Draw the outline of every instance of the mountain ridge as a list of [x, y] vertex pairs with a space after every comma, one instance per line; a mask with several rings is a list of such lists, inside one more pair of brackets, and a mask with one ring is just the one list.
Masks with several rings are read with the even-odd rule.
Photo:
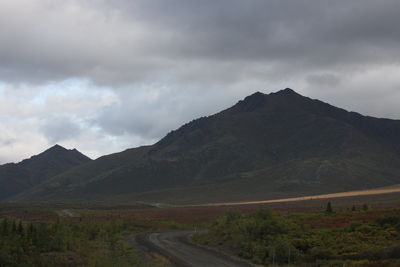
[[68, 150], [57, 144], [37, 155], [35, 155], [29, 158], [16, 163], [7, 163], [0, 166], [0, 200], [22, 192], [46, 180], [47, 179], [65, 171], [70, 168], [71, 168], [92, 160], [75, 149]]
[[[154, 145], [131, 149], [104, 157], [61, 174], [19, 196], [16, 200], [43, 200], [66, 199], [96, 200], [101, 199], [128, 199], [179, 202], [190, 202], [216, 200], [237, 200], [238, 198], [261, 197], [265, 198], [275, 194], [290, 196], [306, 193], [329, 193], [342, 190], [363, 189], [400, 183], [400, 121], [374, 118], [341, 109], [321, 101], [302, 96], [291, 89], [287, 88], [274, 93], [266, 94], [258, 92], [248, 96], [231, 107], [213, 115], [196, 119], [169, 133]], [[178, 196], [171, 196], [167, 190], [178, 192]], [[184, 199], [183, 195], [190, 195]]]

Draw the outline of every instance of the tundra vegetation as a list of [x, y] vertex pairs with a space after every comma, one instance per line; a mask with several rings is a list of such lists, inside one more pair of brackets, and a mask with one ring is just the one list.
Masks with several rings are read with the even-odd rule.
[[46, 208], [41, 212], [37, 211], [33, 214], [23, 215], [26, 219], [20, 219], [21, 214], [15, 212], [15, 216], [0, 216], [0, 267], [13, 266], [72, 266], [136, 266], [140, 267], [147, 266], [161, 266], [162, 262], [142, 254], [132, 241], [132, 234], [145, 231], [155, 231], [177, 229], [183, 226], [169, 220], [139, 217], [134, 214], [125, 215], [115, 214], [109, 215], [108, 211], [78, 210], [82, 217], [56, 217], [57, 210], [53, 211], [53, 217]]
[[126, 220], [121, 220], [114, 222], [68, 222], [61, 219], [51, 222], [25, 222], [12, 218], [5, 218], [0, 221], [0, 266], [133, 266], [141, 266], [137, 253], [133, 247], [128, 245], [123, 239], [124, 234], [138, 230], [138, 227]]
[[240, 257], [255, 263], [270, 266], [284, 265], [305, 266], [354, 266], [400, 266], [400, 209], [370, 210], [363, 208], [358, 211], [351, 209], [340, 211], [335, 211], [329, 202], [327, 210], [319, 212], [275, 213], [268, 210], [261, 210], [246, 214], [233, 211], [228, 212], [210, 225], [208, 232], [193, 236], [193, 241]]
[[327, 203], [319, 203], [319, 208], [288, 211], [282, 208], [274, 211], [249, 206], [235, 207], [203, 207], [170, 208], [120, 207], [103, 207], [77, 208], [70, 210], [82, 217], [60, 217], [60, 210], [67, 208], [63, 206], [45, 207], [6, 206], [0, 207], [0, 266], [162, 266], [167, 266], [168, 262], [159, 255], [145, 254], [132, 243], [132, 234], [147, 231], [151, 232], [181, 229], [209, 229], [207, 233], [201, 232], [193, 237], [193, 241], [246, 259], [259, 264], [269, 266], [273, 265], [312, 266], [380, 266], [400, 266], [400, 208], [376, 208], [358, 203], [358, 205], [339, 208], [337, 202], [331, 204], [331, 212], [326, 212]]

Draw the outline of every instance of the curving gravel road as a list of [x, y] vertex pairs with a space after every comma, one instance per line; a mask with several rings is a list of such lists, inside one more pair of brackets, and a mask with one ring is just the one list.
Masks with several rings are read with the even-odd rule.
[[177, 266], [186, 267], [247, 267], [252, 266], [247, 263], [235, 260], [227, 256], [214, 251], [199, 247], [192, 244], [187, 241], [188, 236], [194, 233], [193, 231], [172, 231], [170, 232], [150, 233], [138, 235], [136, 239], [138, 243], [169, 258], [173, 264]]

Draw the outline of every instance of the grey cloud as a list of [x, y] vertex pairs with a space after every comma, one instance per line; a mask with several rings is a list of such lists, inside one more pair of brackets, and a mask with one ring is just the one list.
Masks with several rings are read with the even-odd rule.
[[[400, 112], [398, 104], [400, 100], [400, 77], [398, 74], [400, 70], [399, 66], [384, 66], [376, 69], [373, 68], [368, 71], [341, 74], [343, 73], [332, 74], [333, 77], [315, 74], [315, 76], [307, 77], [308, 85], [305, 86], [305, 90], [309, 96], [323, 100], [337, 106], [361, 113], [365, 115], [396, 119], [400, 119]], [[330, 85], [328, 81], [333, 78], [334, 83], [338, 75], [340, 78], [340, 85]]]
[[340, 80], [338, 76], [334, 74], [328, 73], [324, 73], [322, 74], [312, 74], [307, 76], [306, 79], [307, 82], [312, 85], [319, 86], [325, 86], [334, 87], [339, 85], [340, 84]]
[[[299, 59], [312, 62], [318, 58], [320, 62], [325, 59], [325, 65], [330, 61], [344, 60], [348, 62], [358, 56], [373, 56], [370, 49], [378, 47], [380, 52], [385, 51], [389, 47], [392, 53], [398, 50], [391, 46], [399, 41], [399, 30], [396, 26], [400, 20], [397, 15], [400, 5], [398, 1], [390, 0], [377, 3], [376, 1], [312, 1], [306, 0], [294, 1], [219, 1], [184, 1], [145, 1], [135, 5], [134, 10], [139, 8], [142, 20], [160, 31], [164, 31], [176, 38], [169, 48], [178, 56], [201, 58], [207, 57], [219, 60], [276, 60]], [[354, 54], [350, 59], [347, 54]], [[169, 44], [164, 42], [160, 47]]]
[[0, 139], [0, 145], [3, 146], [9, 146], [15, 143], [16, 141], [16, 139], [12, 138], [7, 138], [5, 139]]
[[253, 91], [253, 89], [245, 90], [236, 90], [231, 87], [228, 94], [225, 87], [217, 87], [199, 88], [195, 86], [182, 88], [171, 88], [158, 84], [153, 84], [141, 88], [118, 90], [119, 101], [102, 109], [96, 118], [91, 121], [93, 126], [98, 127], [108, 135], [117, 136], [129, 135], [140, 137], [147, 144], [156, 142], [170, 131], [179, 127], [183, 124], [196, 118], [213, 114], [230, 106], [237, 101]]
[[57, 117], [53, 117], [46, 120], [43, 124], [41, 129], [48, 140], [52, 144], [62, 141], [67, 140], [74, 138], [77, 138], [80, 134], [82, 129], [80, 125], [72, 118], [65, 116], [59, 116]]
[[[400, 40], [399, 18], [400, 1], [386, 0], [377, 2], [372, 0], [334, 1], [301, 0], [297, 1], [259, 0], [242, 1], [238, 0], [200, 1], [191, 0], [151, 1], [146, 0], [132, 1], [57, 1], [41, 0], [28, 5], [21, 16], [25, 16], [23, 20], [15, 16], [18, 5], [4, 4], [0, 28], [1, 38], [0, 58], [3, 64], [0, 68], [0, 79], [16, 81], [23, 79], [34, 82], [80, 77], [88, 78], [98, 83], [116, 86], [166, 78], [178, 80], [189, 76], [198, 76], [198, 65], [223, 71], [228, 61], [238, 67], [230, 67], [230, 74], [240, 75], [245, 65], [254, 70], [262, 64], [281, 66], [288, 69], [293, 65], [297, 68], [312, 70], [337, 66], [341, 68], [400, 61], [397, 44]], [[186, 69], [184, 76], [180, 76], [180, 69]], [[204, 77], [204, 82], [209, 82], [208, 77]], [[246, 73], [250, 78], [253, 73]]]

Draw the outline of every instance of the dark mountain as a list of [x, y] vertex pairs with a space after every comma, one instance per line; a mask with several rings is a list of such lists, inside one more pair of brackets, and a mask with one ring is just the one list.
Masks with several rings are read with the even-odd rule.
[[152, 146], [142, 147], [103, 157], [59, 175], [23, 194], [16, 199], [23, 200], [77, 199], [84, 200], [108, 199], [119, 200], [134, 200], [180, 202], [195, 202], [261, 199], [315, 193], [324, 193], [377, 187], [400, 183], [400, 121], [368, 117], [341, 109], [322, 102], [301, 96], [289, 88], [269, 95], [258, 92], [245, 98], [232, 107], [212, 116], [197, 119], [172, 132]]
[[90, 159], [76, 150], [68, 150], [58, 145], [56, 145], [40, 154], [24, 160], [18, 163], [9, 163], [4, 165], [0, 165], [0, 200], [1, 200], [26, 190], [44, 181], [49, 178], [61, 173], [71, 168], [86, 162], [90, 161]]

